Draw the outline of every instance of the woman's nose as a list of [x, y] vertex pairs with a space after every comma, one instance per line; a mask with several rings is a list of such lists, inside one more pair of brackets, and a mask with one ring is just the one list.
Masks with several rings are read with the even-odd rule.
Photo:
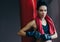
[[43, 10], [42, 14], [46, 13], [44, 12]]

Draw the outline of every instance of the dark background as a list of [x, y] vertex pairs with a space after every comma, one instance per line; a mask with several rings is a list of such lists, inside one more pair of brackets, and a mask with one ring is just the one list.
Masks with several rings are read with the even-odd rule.
[[19, 4], [19, 0], [0, 0], [0, 42], [21, 42], [20, 37], [18, 37], [17, 32], [19, 30], [20, 24], [20, 13]]
[[[0, 0], [0, 42], [21, 42], [21, 37], [18, 36], [17, 33], [20, 28], [19, 29], [20, 25], [20, 11], [19, 0]], [[60, 0], [53, 0], [49, 6], [48, 9], [49, 14], [54, 21], [54, 23], [55, 23], [58, 35], [58, 38], [52, 41], [56, 42], [59, 42], [60, 40], [60, 32], [59, 34], [60, 26], [60, 18], [59, 20], [60, 16]]]

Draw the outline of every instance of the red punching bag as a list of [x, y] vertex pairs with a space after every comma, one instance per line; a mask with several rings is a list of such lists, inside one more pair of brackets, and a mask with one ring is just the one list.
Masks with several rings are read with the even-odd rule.
[[[36, 0], [20, 0], [20, 7], [21, 11], [20, 9], [21, 15], [21, 26], [23, 27], [24, 26], [30, 21], [34, 18], [35, 18], [35, 11], [34, 11], [36, 7], [32, 7], [35, 6], [34, 1], [36, 4]], [[22, 42], [33, 42], [33, 38], [29, 37], [22, 37]]]

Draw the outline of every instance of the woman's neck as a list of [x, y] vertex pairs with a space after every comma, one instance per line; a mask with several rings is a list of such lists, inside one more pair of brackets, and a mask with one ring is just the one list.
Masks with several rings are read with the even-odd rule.
[[44, 18], [40, 19], [43, 21], [46, 19]]
[[42, 18], [42, 25], [46, 26], [47, 23], [45, 19], [46, 18]]

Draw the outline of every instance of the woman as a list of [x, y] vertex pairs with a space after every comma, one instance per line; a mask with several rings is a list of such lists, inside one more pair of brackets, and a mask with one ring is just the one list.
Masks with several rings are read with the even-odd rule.
[[[47, 14], [47, 7], [48, 7], [46, 3], [44, 2], [38, 2], [37, 5], [37, 17], [33, 20], [31, 21], [25, 26], [21, 29], [20, 30], [18, 33], [19, 36], [26, 36], [31, 37], [31, 36], [35, 38], [36, 40], [36, 42], [40, 42], [42, 40], [45, 42], [52, 42], [52, 38], [53, 39], [57, 38], [57, 33], [54, 25], [52, 20]], [[32, 26], [34, 30], [29, 32], [25, 32], [30, 29], [31, 29]]]

